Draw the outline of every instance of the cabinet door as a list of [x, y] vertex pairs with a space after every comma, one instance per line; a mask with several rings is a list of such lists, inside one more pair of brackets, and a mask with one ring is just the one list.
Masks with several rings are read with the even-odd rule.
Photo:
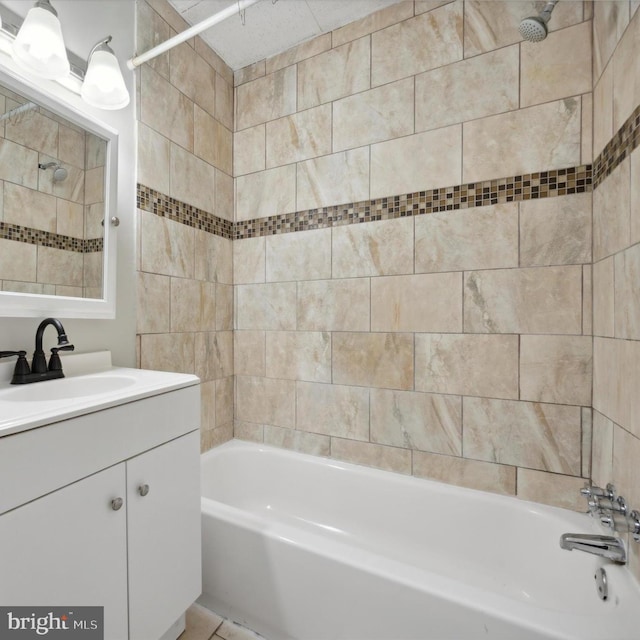
[[[127, 501], [129, 560], [129, 628], [131, 640], [157, 640], [193, 602], [201, 593], [201, 545], [199, 432], [195, 431], [127, 461]], [[149, 488], [145, 496], [140, 489], [145, 486]]]
[[19, 507], [0, 516], [0, 603], [4, 606], [104, 606], [105, 640], [126, 640], [128, 636], [127, 621], [126, 509], [113, 510], [111, 500], [125, 496], [125, 467], [122, 463]]

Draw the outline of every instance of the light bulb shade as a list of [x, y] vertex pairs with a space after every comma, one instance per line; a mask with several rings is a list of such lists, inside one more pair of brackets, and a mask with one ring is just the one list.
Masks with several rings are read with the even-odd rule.
[[12, 46], [12, 57], [24, 69], [38, 76], [49, 79], [63, 78], [69, 74], [70, 66], [63, 39], [60, 23], [54, 10], [46, 3], [41, 3], [29, 10]]
[[91, 54], [86, 74], [81, 90], [81, 96], [85, 102], [95, 107], [110, 110], [121, 109], [128, 105], [130, 98], [120, 68], [117, 58], [113, 52], [106, 44], [102, 44]]

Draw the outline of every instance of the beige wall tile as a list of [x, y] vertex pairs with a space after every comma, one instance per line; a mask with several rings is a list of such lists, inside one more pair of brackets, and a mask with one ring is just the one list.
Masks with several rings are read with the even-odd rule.
[[294, 113], [296, 109], [296, 66], [290, 66], [274, 73], [242, 85], [237, 88], [237, 102], [236, 107], [237, 131], [250, 127]]
[[216, 426], [221, 426], [233, 422], [234, 404], [234, 376], [228, 376], [224, 378], [215, 381]]
[[218, 380], [233, 375], [233, 336], [231, 331], [211, 331], [195, 333], [195, 374], [202, 380]]
[[593, 302], [592, 265], [583, 265], [583, 314], [582, 331], [583, 335], [593, 335]]
[[405, 0], [392, 5], [337, 29], [332, 32], [333, 47], [337, 47], [347, 42], [374, 32], [413, 16], [413, 2]]
[[141, 77], [141, 89], [140, 118], [143, 123], [187, 150], [193, 150], [193, 103], [182, 93], [160, 75], [144, 64], [140, 69]]
[[581, 471], [581, 412], [579, 407], [512, 401], [494, 400], [483, 398], [463, 398], [463, 452], [465, 457], [579, 476]]
[[[371, 74], [372, 86], [377, 86], [460, 60], [463, 56], [463, 2], [454, 2], [404, 21], [372, 34]], [[425, 46], [425, 41], [429, 41], [429, 46]], [[388, 54], [393, 50], [393, 55]]]
[[458, 125], [399, 138], [371, 146], [371, 199], [459, 184], [461, 180], [462, 127]]
[[409, 78], [341, 99], [333, 103], [333, 151], [339, 151], [372, 143], [395, 138], [414, 133], [414, 78]]
[[298, 64], [298, 109], [302, 110], [370, 89], [370, 37], [359, 39], [303, 61]]
[[138, 121], [138, 140], [137, 144], [138, 156], [138, 175], [137, 180], [141, 184], [165, 194], [170, 194], [170, 154], [171, 144], [169, 139]]
[[[511, 0], [504, 0], [488, 2], [481, 0], [472, 0], [465, 2], [464, 15], [465, 20], [464, 49], [465, 58], [521, 41], [517, 27], [523, 18], [537, 15], [543, 6], [532, 0], [517, 1]], [[553, 18], [548, 25], [550, 32], [581, 22], [583, 18], [582, 2], [569, 2], [557, 6], [553, 13]]]
[[462, 333], [462, 273], [450, 273], [397, 276], [373, 278], [371, 282], [371, 331], [441, 332]]
[[592, 197], [591, 192], [536, 200], [524, 201], [520, 203], [520, 266], [540, 266], [591, 263], [591, 215]]
[[429, 394], [407, 391], [395, 391], [384, 389], [371, 389], [371, 441], [392, 446], [452, 455], [462, 455], [462, 402], [459, 396]]
[[369, 390], [363, 388], [305, 382], [296, 382], [296, 413], [297, 417], [296, 428], [301, 431], [365, 441], [369, 440]]
[[509, 495], [515, 495], [516, 487], [516, 468], [509, 466], [496, 464], [431, 453], [413, 451], [413, 475], [418, 477], [425, 478], [474, 489]]
[[37, 253], [37, 261], [38, 281], [50, 284], [54, 284], [81, 287], [83, 284], [83, 254], [44, 246], [39, 246]]
[[398, 333], [345, 333], [334, 333], [332, 343], [332, 378], [334, 383], [394, 389], [412, 389], [414, 377], [414, 354], [413, 335]]
[[581, 512], [585, 511], [584, 497], [580, 494], [580, 490], [584, 485], [584, 479], [570, 476], [529, 469], [517, 468], [517, 496], [522, 499]]
[[336, 459], [389, 471], [410, 475], [412, 468], [412, 459], [411, 452], [406, 449], [391, 447], [333, 437], [331, 441], [331, 456]]
[[629, 21], [629, 3], [625, 0], [614, 0], [614, 1], [594, 3], [593, 20], [593, 29], [594, 51], [593, 55], [594, 79], [598, 79], [607, 64]]
[[415, 0], [415, 16], [425, 12], [430, 11], [452, 1], [453, 0]]
[[232, 331], [234, 327], [233, 309], [234, 305], [234, 297], [233, 286], [218, 283], [214, 285], [215, 287], [215, 326], [216, 330]]
[[232, 133], [216, 120], [208, 113], [197, 105], [194, 105], [194, 153], [203, 160], [230, 175], [233, 171], [233, 152]]
[[19, 185], [6, 182], [4, 186], [4, 222], [56, 233], [56, 200], [53, 196], [41, 193], [35, 190], [23, 187]]
[[331, 278], [331, 229], [321, 229], [317, 230], [306, 231], [269, 236], [265, 237], [266, 251], [266, 281], [312, 280]]
[[463, 211], [450, 211], [415, 217], [415, 229], [416, 243], [415, 250], [416, 272], [429, 272], [508, 267], [518, 266], [518, 204], [509, 203], [468, 209]]
[[80, 204], [60, 199], [56, 199], [55, 207], [56, 211], [56, 232], [60, 234], [80, 238], [86, 238], [90, 234], [85, 234], [84, 207]]
[[312, 455], [325, 456], [330, 456], [330, 437], [328, 436], [310, 433], [268, 425], [264, 426], [264, 442], [271, 445]]
[[245, 284], [265, 282], [266, 259], [265, 254], [266, 248], [265, 237], [251, 238], [233, 242], [233, 280], [235, 284]]
[[185, 373], [195, 373], [194, 333], [164, 333], [162, 334], [144, 334], [140, 336], [141, 352], [141, 368], [147, 369]]
[[141, 267], [143, 271], [174, 276], [192, 278], [194, 274], [194, 229], [165, 218], [161, 218], [152, 213], [141, 211]]
[[[91, 204], [105, 201], [104, 188], [104, 167], [98, 167], [93, 169], [89, 170], [84, 173], [84, 204]], [[65, 197], [61, 191], [60, 185], [65, 183], [53, 184], [53, 193], [62, 197]], [[80, 191], [77, 198], [72, 196], [71, 197], [78, 202], [82, 202], [82, 196]], [[79, 176], [80, 181], [82, 180], [80, 171]]]
[[264, 425], [244, 422], [235, 419], [234, 424], [234, 430], [233, 437], [241, 440], [253, 442], [258, 442], [262, 443], [264, 440]]
[[[502, 49], [426, 72], [416, 76], [416, 131], [423, 131], [517, 109], [519, 105], [518, 85], [519, 81], [519, 49], [517, 45]], [[491, 90], [487, 92], [487, 83], [491, 83]]]
[[295, 382], [290, 380], [276, 380], [263, 378], [236, 376], [236, 415], [239, 420], [253, 423], [266, 424], [288, 428], [293, 428], [295, 423], [296, 399], [296, 391]]
[[589, 93], [582, 96], [582, 141], [581, 164], [591, 164], [594, 158], [593, 151], [593, 94]]
[[297, 211], [327, 206], [356, 202], [369, 199], [370, 165], [370, 157], [369, 148], [363, 147], [305, 161], [297, 165]]
[[171, 278], [171, 332], [198, 331], [210, 331], [215, 329], [216, 308], [215, 285], [211, 283], [181, 278]]
[[216, 424], [215, 417], [215, 381], [201, 381], [200, 386], [201, 401], [200, 405], [201, 413], [201, 431], [206, 431], [214, 429]]
[[58, 158], [62, 161], [73, 165], [81, 169], [85, 169], [85, 134], [63, 125], [61, 123], [58, 128]]
[[396, 275], [413, 273], [413, 255], [414, 231], [412, 218], [398, 219], [343, 226], [333, 228], [332, 241], [332, 273], [334, 278], [342, 278], [375, 275]]
[[268, 168], [284, 165], [331, 153], [331, 105], [327, 104], [269, 122], [266, 126], [266, 162]]
[[274, 55], [266, 60], [266, 74], [270, 74], [283, 68], [300, 62], [330, 49], [332, 45], [330, 33], [323, 33], [323, 34], [292, 47], [281, 53]]
[[297, 302], [297, 330], [320, 331], [370, 331], [370, 283], [368, 278], [357, 278], [355, 279], [331, 280], [302, 282], [298, 283]]
[[214, 115], [228, 130], [234, 130], [234, 92], [231, 80], [228, 80], [217, 72], [215, 84], [215, 111]]
[[242, 330], [296, 330], [296, 283], [268, 283], [266, 284], [257, 284], [237, 285], [236, 290], [237, 299], [236, 320], [236, 328]]
[[613, 136], [613, 66], [609, 65], [606, 69], [595, 85], [593, 93], [593, 156], [596, 158]]
[[263, 171], [266, 167], [266, 150], [265, 152], [266, 140], [265, 125], [261, 124], [238, 132], [233, 135], [234, 153], [233, 157], [234, 161], [234, 176], [237, 176], [258, 171]]
[[637, 437], [618, 427], [614, 427], [613, 468], [613, 482], [620, 494], [624, 495], [630, 505], [637, 505], [640, 501], [640, 472], [637, 462], [640, 457], [640, 441]]
[[582, 466], [581, 473], [583, 478], [591, 478], [591, 463], [592, 443], [593, 421], [593, 410], [589, 407], [582, 407], [581, 411], [582, 415], [582, 450], [581, 454], [582, 460]]
[[55, 119], [37, 111], [32, 111], [25, 117], [13, 120], [7, 120], [5, 124], [5, 138], [21, 145], [37, 151], [48, 156], [57, 156], [58, 152], [58, 144], [59, 124]]
[[640, 300], [638, 295], [640, 279], [640, 245], [636, 244], [623, 252], [614, 255], [615, 307], [615, 337], [619, 338], [636, 340], [640, 339]]
[[[151, 8], [147, 2], [139, 2], [136, 6], [136, 49], [139, 51], [146, 51], [169, 39], [173, 34], [169, 25], [156, 11]], [[147, 64], [164, 77], [169, 79], [169, 54], [165, 53], [149, 61]]]
[[534, 336], [522, 335], [520, 347], [520, 398], [524, 400], [589, 406], [591, 402], [592, 374], [592, 340], [590, 336]]
[[0, 179], [22, 185], [31, 189], [38, 189], [38, 162], [39, 160], [37, 152], [3, 138], [0, 138]]
[[35, 282], [37, 274], [37, 246], [25, 243], [0, 238], [0, 279], [5, 280], [13, 280], [25, 282]]
[[542, 48], [536, 43], [523, 41], [521, 45], [521, 53], [520, 106], [523, 107], [586, 93], [592, 90], [591, 58], [591, 22], [583, 22], [572, 27], [550, 33], [545, 40], [545, 44]]
[[259, 376], [266, 376], [265, 356], [265, 331], [244, 331], [238, 330], [234, 332], [234, 375]]
[[238, 177], [236, 181], [236, 211], [237, 221], [245, 220], [292, 212], [296, 210], [296, 165], [288, 165], [261, 172]]
[[620, 164], [594, 191], [593, 198], [593, 260], [599, 260], [627, 247], [630, 243], [630, 161], [627, 157]]
[[221, 77], [228, 85], [233, 86], [234, 79], [233, 75], [233, 71], [216, 52], [212, 50], [208, 44], [199, 36], [194, 37], [195, 43], [195, 50]]
[[578, 266], [544, 267], [521, 269], [478, 271], [465, 274], [464, 293], [464, 329], [469, 332], [582, 334], [582, 268]]
[[518, 397], [518, 337], [510, 335], [466, 335], [444, 334], [416, 334], [415, 339], [415, 389], [421, 391], [461, 395], [485, 396], [510, 399]]
[[593, 415], [592, 459], [592, 472], [591, 476], [594, 484], [604, 487], [608, 483], [612, 481], [613, 475], [613, 433], [614, 425], [612, 421], [598, 412], [594, 410]]
[[169, 195], [175, 198], [211, 213], [216, 211], [215, 192], [215, 168], [176, 145], [172, 143], [170, 152], [171, 172], [171, 190]]
[[137, 324], [136, 333], [168, 333], [170, 329], [170, 277], [141, 272], [137, 272]]
[[593, 265], [593, 329], [594, 335], [613, 337], [614, 333], [614, 258], [612, 256]]
[[593, 387], [593, 408], [609, 418], [619, 425], [634, 431], [638, 428], [635, 421], [630, 419], [632, 415], [637, 415], [638, 405], [637, 390], [638, 378], [637, 361], [640, 356], [640, 348], [637, 342], [631, 341], [614, 340], [605, 338], [595, 338], [594, 342]]
[[173, 48], [169, 53], [170, 79], [171, 84], [209, 113], [213, 115], [215, 110], [215, 72], [195, 50], [185, 42]]
[[200, 230], [195, 230], [195, 279], [228, 284], [233, 284], [232, 244], [231, 240]]
[[215, 214], [222, 218], [230, 221], [234, 221], [234, 179], [229, 175], [215, 168]]
[[631, 153], [630, 160], [631, 180], [630, 193], [631, 215], [630, 229], [631, 243], [640, 242], [640, 148], [637, 148]]
[[563, 100], [544, 104], [465, 123], [463, 135], [463, 182], [472, 182], [550, 169], [575, 166], [580, 163], [581, 139], [581, 103], [579, 98], [568, 98]]
[[329, 383], [332, 381], [331, 370], [331, 334], [327, 332], [290, 332], [268, 331], [266, 335], [266, 373], [267, 377]]

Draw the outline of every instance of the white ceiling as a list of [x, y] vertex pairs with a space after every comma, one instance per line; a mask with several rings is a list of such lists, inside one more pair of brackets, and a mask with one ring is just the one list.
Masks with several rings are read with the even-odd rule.
[[[330, 31], [395, 3], [400, 0], [276, 0], [262, 0], [246, 9], [244, 27], [238, 14], [214, 26], [200, 34], [210, 47], [234, 70], [284, 51], [295, 45], [321, 34]], [[237, 0], [168, 0], [189, 24], [193, 25], [229, 6], [235, 4]]]

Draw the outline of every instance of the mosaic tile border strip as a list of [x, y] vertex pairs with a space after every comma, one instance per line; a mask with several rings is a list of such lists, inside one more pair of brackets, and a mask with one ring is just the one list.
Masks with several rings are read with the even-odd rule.
[[137, 207], [141, 209], [186, 225], [201, 230], [229, 239], [233, 238], [234, 223], [191, 205], [185, 203], [154, 190], [141, 184], [137, 184]]
[[594, 173], [593, 180], [596, 188], [602, 181], [614, 171], [616, 167], [640, 145], [640, 104], [631, 115], [604, 148], [596, 160], [594, 166]]
[[139, 208], [193, 227], [230, 239], [235, 240], [374, 221], [383, 220], [511, 202], [559, 196], [592, 191], [627, 157], [640, 145], [640, 104], [602, 151], [593, 164], [546, 171], [417, 192], [396, 196], [294, 212], [233, 223], [139, 184], [137, 202]]
[[5, 239], [40, 246], [53, 248], [80, 253], [93, 253], [103, 251], [104, 242], [103, 238], [87, 239], [82, 239], [23, 226], [4, 222], [0, 222], [0, 239]]
[[592, 168], [590, 164], [576, 167], [539, 172], [511, 177], [441, 188], [372, 200], [308, 210], [239, 222], [235, 223], [234, 240], [374, 221], [392, 219], [511, 202], [559, 196], [592, 191]]

